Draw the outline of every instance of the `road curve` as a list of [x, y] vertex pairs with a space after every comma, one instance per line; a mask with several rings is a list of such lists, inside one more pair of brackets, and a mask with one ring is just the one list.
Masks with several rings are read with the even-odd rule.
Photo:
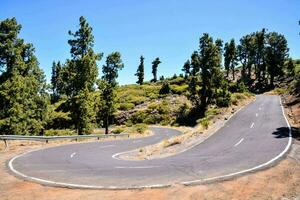
[[103, 189], [113, 189], [168, 186], [175, 183], [190, 184], [199, 183], [226, 178], [242, 174], [268, 166], [283, 156], [288, 150], [291, 144], [291, 134], [290, 127], [284, 115], [279, 96], [272, 96], [258, 95], [255, 101], [251, 103], [236, 114], [220, 129], [212, 136], [199, 145], [180, 154], [160, 159], [137, 161], [132, 161], [116, 159], [115, 155], [121, 152], [128, 151], [159, 142], [163, 139], [180, 134], [180, 132], [170, 128], [152, 128], [155, 134], [146, 138], [132, 139], [117, 141], [71, 144], [24, 153], [13, 158], [8, 163], [9, 169], [16, 175], [25, 179], [49, 185], [66, 187]]

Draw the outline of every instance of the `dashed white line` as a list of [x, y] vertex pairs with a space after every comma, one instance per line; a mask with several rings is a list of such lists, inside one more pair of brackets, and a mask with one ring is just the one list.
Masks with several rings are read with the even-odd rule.
[[159, 166], [117, 166], [114, 168], [119, 169], [143, 169], [154, 168], [161, 167]]
[[284, 110], [280, 97], [279, 98], [283, 116], [289, 129], [289, 138], [288, 143], [284, 150], [278, 155], [272, 159], [262, 164], [256, 166], [252, 168], [247, 169], [240, 171], [239, 171], [225, 175], [218, 176], [204, 179], [200, 179], [191, 181], [181, 182], [181, 183], [185, 185], [189, 185], [202, 182], [215, 180], [222, 179], [229, 177], [231, 177], [249, 172], [256, 170], [257, 170], [266, 166], [267, 166], [280, 158], [284, 155], [286, 154], [290, 147], [292, 142], [292, 134], [291, 127], [285, 115]]
[[75, 152], [71, 154], [70, 157], [73, 158], [76, 154], [76, 152]]
[[254, 126], [254, 122], [253, 122], [250, 127], [251, 128], [255, 127]]
[[258, 113], [256, 113], [256, 117], [258, 117]]
[[244, 139], [243, 137], [241, 140], [234, 145], [235, 147], [239, 145]]
[[138, 143], [143, 141], [141, 140], [136, 140], [138, 141], [133, 141], [133, 143]]
[[261, 110], [261, 107], [259, 107], [259, 110]]

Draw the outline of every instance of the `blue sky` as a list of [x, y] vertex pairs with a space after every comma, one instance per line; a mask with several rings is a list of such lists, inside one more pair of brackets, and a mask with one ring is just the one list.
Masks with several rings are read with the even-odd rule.
[[69, 29], [73, 31], [78, 30], [79, 16], [84, 15], [92, 27], [95, 38], [95, 44], [94, 48], [96, 52], [103, 52], [105, 57], [99, 62], [100, 71], [107, 55], [115, 50], [121, 52], [123, 61], [125, 65], [124, 69], [120, 72], [119, 79], [120, 84], [136, 83], [134, 74], [139, 63], [139, 56], [144, 54], [146, 78], [148, 80], [152, 78], [151, 69], [151, 62], [158, 56], [162, 62], [158, 70], [158, 75], [170, 76], [175, 73], [179, 74], [183, 64], [190, 56], [193, 51], [197, 50], [199, 37], [205, 32], [209, 33], [215, 38], [220, 38], [226, 41], [232, 38], [238, 39], [245, 34], [259, 30], [264, 27], [271, 31], [276, 31], [285, 35], [289, 43], [290, 55], [294, 58], [300, 58], [300, 41], [298, 21], [300, 17], [300, 0], [212, 0], [208, 1], [194, 0], [111, 0], [104, 1], [100, 0], [87, 0], [83, 1], [77, 0], [0, 0], [0, 20], [12, 17], [16, 17], [23, 27], [20, 36], [35, 46], [37, 58], [49, 81], [51, 76], [51, 67], [53, 60], [62, 61], [70, 57], [67, 41], [70, 38], [67, 33]]

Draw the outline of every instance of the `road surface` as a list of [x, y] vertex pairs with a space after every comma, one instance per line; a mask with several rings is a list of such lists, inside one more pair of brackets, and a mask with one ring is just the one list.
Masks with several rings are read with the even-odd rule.
[[180, 134], [180, 132], [170, 128], [152, 128], [155, 134], [144, 138], [113, 141], [72, 144], [30, 152], [15, 157], [9, 161], [9, 168], [16, 175], [25, 179], [48, 185], [85, 188], [105, 188], [109, 189], [122, 188], [157, 187], [171, 185], [175, 183], [188, 184], [199, 183], [231, 177], [268, 166], [285, 154], [291, 143], [290, 130], [282, 109], [279, 97], [259, 95], [255, 100], [236, 114], [220, 129], [212, 136], [200, 144], [182, 153], [162, 159], [135, 161], [122, 160], [117, 157], [119, 153], [135, 149], [158, 142], [166, 138]]

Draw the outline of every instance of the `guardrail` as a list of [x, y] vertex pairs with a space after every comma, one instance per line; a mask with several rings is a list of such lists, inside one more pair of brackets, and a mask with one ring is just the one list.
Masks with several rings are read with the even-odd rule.
[[63, 136], [32, 136], [14, 135], [0, 135], [0, 140], [3, 140], [7, 149], [8, 146], [7, 141], [10, 140], [23, 140], [40, 141], [44, 141], [47, 143], [51, 140], [55, 140], [72, 139], [76, 139], [76, 142], [78, 139], [85, 138], [83, 139], [90, 138], [96, 138], [99, 140], [100, 138], [119, 137], [129, 137], [129, 134], [125, 133], [122, 133], [118, 134], [108, 134], [90, 135], [81, 135]]

